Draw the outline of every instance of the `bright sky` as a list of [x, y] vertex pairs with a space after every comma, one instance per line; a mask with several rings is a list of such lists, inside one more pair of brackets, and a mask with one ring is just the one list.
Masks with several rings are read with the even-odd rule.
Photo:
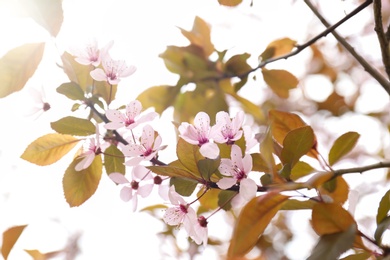
[[[68, 80], [55, 65], [58, 60], [58, 53], [73, 46], [80, 46], [90, 38], [95, 36], [101, 47], [111, 40], [115, 42], [111, 52], [115, 58], [123, 59], [137, 67], [137, 72], [132, 76], [123, 80], [118, 87], [118, 105], [127, 104], [147, 87], [164, 84], [174, 84], [177, 78], [166, 70], [158, 55], [164, 51], [167, 45], [188, 44], [176, 26], [190, 30], [195, 16], [199, 16], [212, 25], [212, 37], [216, 47], [220, 50], [229, 48], [233, 53], [254, 53], [250, 61], [254, 65], [258, 56], [269, 42], [280, 37], [290, 37], [300, 42], [306, 41], [306, 30], [309, 26], [314, 36], [324, 28], [313, 22], [311, 12], [300, 0], [291, 7], [285, 0], [269, 1], [268, 6], [261, 1], [254, 1], [254, 7], [250, 8], [248, 0], [238, 8], [227, 8], [219, 6], [216, 0], [172, 0], [168, 1], [154, 0], [139, 1], [117, 0], [63, 0], [65, 19], [56, 43], [56, 50], [47, 33], [31, 20], [16, 17], [5, 7], [0, 9], [0, 33], [11, 37], [3, 37], [0, 46], [0, 56], [12, 48], [27, 42], [48, 41], [48, 51], [43, 64], [23, 91], [0, 100], [0, 107], [3, 123], [0, 133], [0, 211], [2, 215], [0, 223], [0, 232], [14, 225], [30, 224], [11, 254], [10, 259], [31, 259], [21, 249], [37, 249], [44, 251], [60, 249], [68, 237], [78, 232], [82, 232], [80, 243], [82, 251], [78, 259], [129, 259], [142, 255], [143, 259], [159, 259], [159, 240], [155, 233], [163, 230], [160, 222], [142, 213], [132, 213], [131, 205], [121, 201], [115, 185], [104, 174], [96, 194], [83, 205], [77, 208], [69, 208], [63, 197], [61, 183], [64, 170], [72, 158], [72, 153], [55, 165], [40, 167], [19, 159], [27, 145], [38, 137], [50, 131], [49, 122], [56, 120], [67, 114], [71, 104], [55, 92], [55, 88]], [[34, 120], [24, 116], [31, 108], [28, 89], [43, 87], [52, 110]], [[301, 59], [296, 57], [272, 65], [279, 68], [285, 67], [298, 76], [305, 69], [303, 61], [309, 56], [303, 51]], [[329, 4], [334, 6], [326, 15], [334, 22], [350, 10], [350, 1], [331, 0]], [[230, 237], [230, 232], [225, 233], [211, 221], [209, 226], [211, 235]], [[245, 87], [241, 93], [256, 102], [262, 99], [254, 94], [253, 88]], [[303, 250], [292, 250], [291, 259], [301, 259], [307, 253]], [[216, 259], [212, 250], [206, 250], [204, 256], [197, 259]], [[309, 247], [303, 231], [301, 244], [294, 244], [295, 248]], [[170, 143], [171, 132], [162, 133], [165, 145]], [[388, 99], [374, 103], [381, 109]], [[160, 125], [173, 129], [167, 120]], [[154, 202], [141, 202], [139, 209]], [[174, 153], [174, 147], [168, 147], [167, 152]], [[354, 29], [350, 22], [344, 28]], [[355, 25], [364, 18], [354, 20]], [[357, 130], [366, 131], [367, 126]], [[311, 91], [313, 96], [319, 89]]]

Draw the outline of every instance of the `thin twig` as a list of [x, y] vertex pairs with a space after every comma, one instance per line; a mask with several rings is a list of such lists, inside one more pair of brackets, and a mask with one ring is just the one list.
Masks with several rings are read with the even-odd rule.
[[333, 172], [335, 176], [335, 177], [340, 176], [344, 174], [353, 173], [362, 173], [370, 170], [384, 168], [390, 168], [390, 162], [379, 162], [377, 163], [360, 167], [356, 167], [352, 168], [335, 170]]
[[374, 29], [377, 35], [381, 50], [383, 65], [384, 63], [385, 70], [389, 78], [390, 78], [390, 61], [389, 44], [389, 40], [388, 40], [385, 32], [383, 26], [383, 22], [381, 10], [382, 10], [381, 0], [374, 0], [373, 5], [374, 17], [374, 21], [375, 25]]
[[[357, 53], [351, 45], [341, 36], [334, 30], [331, 32], [336, 39], [362, 66], [373, 78], [377, 80], [380, 85], [384, 88], [386, 92], [390, 95], [390, 82], [376, 69], [369, 64], [361, 55]], [[322, 23], [327, 28], [331, 27], [330, 25], [318, 11], [310, 1], [311, 0], [303, 0], [306, 4], [312, 11]], [[358, 7], [359, 8], [363, 6], [366, 7], [374, 1], [372, 0], [368, 0]]]

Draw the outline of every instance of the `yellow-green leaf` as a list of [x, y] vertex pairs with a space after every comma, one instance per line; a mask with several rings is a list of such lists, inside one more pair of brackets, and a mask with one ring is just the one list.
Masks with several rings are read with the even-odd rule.
[[182, 165], [186, 167], [189, 171], [199, 177], [201, 177], [201, 176], [199, 172], [197, 164], [200, 159], [204, 159], [199, 152], [199, 147], [196, 145], [191, 144], [185, 141], [184, 139], [180, 138], [178, 141], [176, 150], [177, 156]]
[[347, 231], [350, 226], [354, 224], [356, 225], [355, 221], [349, 212], [344, 209], [339, 203], [319, 203], [313, 207], [312, 216], [312, 221], [311, 223], [314, 230], [319, 236], [330, 234]]
[[204, 51], [206, 58], [214, 52], [214, 46], [211, 41], [210, 34], [210, 27], [204, 20], [197, 16], [196, 16], [194, 20], [194, 22], [193, 27], [191, 31], [187, 31], [181, 28], [180, 29], [183, 35], [193, 44], [201, 47]]
[[268, 44], [268, 45], [261, 55], [258, 57], [263, 61], [264, 61], [274, 57], [277, 57], [290, 53], [295, 46], [296, 46], [296, 41], [286, 37], [287, 38], [283, 38], [275, 40]]
[[91, 87], [93, 83], [93, 79], [90, 75], [90, 71], [94, 68], [92, 66], [88, 66], [80, 64], [74, 60], [76, 58], [67, 52], [64, 52], [62, 56], [61, 57], [63, 65], [63, 69], [66, 74], [70, 80], [71, 81], [77, 83], [81, 88], [84, 92], [85, 92], [90, 85]]
[[38, 66], [41, 61], [43, 55], [45, 44], [43, 43], [29, 43], [15, 48], [7, 52], [0, 60], [0, 80], [1, 84], [0, 91], [0, 99], [7, 96], [22, 89], [30, 78], [35, 72]]
[[15, 226], [10, 228], [3, 232], [2, 241], [1, 253], [5, 260], [8, 259], [8, 256], [14, 245], [17, 241], [20, 236], [27, 225], [22, 225], [20, 226]]
[[118, 172], [124, 174], [125, 174], [124, 156], [122, 152], [115, 145], [111, 145], [105, 150], [104, 157], [104, 164], [106, 171], [107, 175], [114, 172]]
[[89, 120], [81, 118], [77, 118], [72, 116], [67, 116], [57, 121], [53, 122], [50, 123], [52, 129], [61, 134], [75, 135], [80, 136], [88, 136], [96, 133], [96, 128], [94, 124]]
[[162, 114], [166, 108], [167, 108], [173, 104], [177, 94], [181, 91], [179, 87], [174, 87], [166, 85], [162, 85], [164, 86], [158, 86], [150, 87], [148, 88], [139, 95], [136, 99], [140, 101], [142, 104], [144, 108], [154, 107], [155, 111], [160, 114]]
[[291, 180], [295, 181], [300, 178], [308, 175], [316, 171], [312, 166], [307, 163], [302, 161], [298, 161], [292, 169], [291, 171], [290, 178]]
[[280, 210], [301, 210], [312, 209], [316, 203], [315, 201], [311, 200], [303, 200], [289, 199], [283, 204]]
[[170, 185], [174, 185], [175, 187], [175, 191], [179, 194], [183, 196], [190, 196], [193, 192], [198, 184], [199, 184], [198, 181], [191, 178], [172, 177], [170, 180]]
[[289, 72], [285, 70], [275, 70], [277, 69], [269, 70], [263, 68], [262, 71], [263, 78], [266, 83], [272, 90], [275, 94], [282, 98], [288, 98], [289, 96], [289, 91], [297, 86], [299, 81], [298, 80], [294, 75]]
[[21, 156], [21, 158], [30, 162], [41, 166], [48, 165], [52, 164], [60, 159], [72, 149], [80, 140], [72, 136], [54, 133], [50, 133], [38, 138], [29, 145], [25, 150]]
[[62, 84], [56, 89], [58, 93], [65, 95], [67, 97], [72, 100], [83, 100], [85, 99], [84, 92], [78, 84], [74, 82], [68, 82]]
[[99, 82], [95, 82], [95, 90], [93, 94], [103, 98], [103, 100], [105, 100], [107, 104], [110, 104], [115, 98], [117, 90], [117, 85], [111, 85], [106, 81], [97, 81]]
[[246, 73], [251, 70], [252, 70], [252, 67], [248, 65], [247, 60], [250, 56], [250, 54], [246, 53], [242, 54], [240, 54], [232, 56], [224, 65], [225, 72], [239, 76], [242, 74]]
[[255, 245], [259, 237], [264, 231], [272, 219], [283, 205], [283, 204], [289, 197], [280, 194], [276, 192], [271, 192], [254, 198], [245, 205], [241, 211], [234, 228], [232, 237], [228, 251], [228, 257], [232, 258], [243, 256], [251, 250]]
[[342, 135], [336, 140], [335, 141], [329, 153], [328, 159], [330, 165], [333, 165], [354, 148], [360, 136], [357, 132], [347, 132]]
[[30, 17], [36, 22], [48, 31], [52, 35], [50, 36], [56, 37], [60, 30], [63, 20], [62, 0], [33, 0], [35, 1], [27, 0], [22, 0], [21, 3], [24, 7]]
[[302, 126], [304, 127], [297, 128], [288, 132], [283, 142], [283, 146], [281, 154], [281, 160], [283, 164], [289, 164], [291, 168], [295, 165], [302, 156], [309, 152], [315, 143], [315, 138], [313, 130], [310, 126]]
[[243, 0], [218, 0], [219, 4], [226, 6], [230, 6], [231, 7], [239, 5], [242, 1]]
[[63, 189], [66, 200], [70, 207], [79, 206], [82, 204], [92, 196], [95, 192], [97, 188], [101, 178], [102, 172], [102, 160], [100, 155], [96, 155], [91, 165], [87, 168], [80, 171], [76, 171], [75, 168], [76, 164], [80, 161], [80, 158], [76, 158], [69, 166], [66, 170], [63, 179]]
[[178, 160], [177, 161], [171, 162], [169, 165], [165, 166], [148, 166], [147, 168], [151, 170], [153, 172], [159, 175], [171, 177], [183, 177], [195, 179], [199, 179], [199, 176], [198, 176], [191, 172]]
[[390, 209], [390, 190], [388, 190], [383, 196], [379, 204], [377, 212], [376, 221], [377, 225], [383, 221], [388, 215], [388, 213]]

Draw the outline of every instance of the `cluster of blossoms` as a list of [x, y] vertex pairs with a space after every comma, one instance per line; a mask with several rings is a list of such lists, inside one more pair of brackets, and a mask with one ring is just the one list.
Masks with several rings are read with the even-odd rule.
[[[167, 225], [183, 225], [186, 232], [197, 244], [207, 244], [208, 237], [207, 218], [203, 216], [198, 216], [192, 206], [199, 198], [188, 204], [176, 191], [174, 185], [163, 185], [163, 178], [149, 170], [145, 165], [157, 159], [158, 152], [162, 150], [167, 146], [162, 145], [162, 138], [149, 123], [159, 116], [155, 111], [143, 111], [142, 105], [137, 99], [129, 103], [124, 111], [113, 109], [106, 109], [105, 114], [107, 121], [103, 127], [107, 130], [115, 130], [118, 135], [120, 131], [124, 141], [118, 143], [118, 147], [122, 152], [126, 160], [125, 165], [131, 167], [131, 177], [128, 178], [120, 172], [109, 173], [110, 179], [120, 187], [120, 196], [123, 201], [132, 201], [133, 211], [137, 210], [138, 196], [145, 198], [151, 194], [153, 187], [157, 185], [159, 196], [173, 205], [166, 210], [163, 219]], [[227, 112], [221, 111], [216, 114], [216, 124], [210, 127], [210, 117], [204, 112], [200, 112], [195, 116], [193, 124], [184, 121], [178, 128], [179, 136], [188, 143], [199, 146], [200, 153], [206, 158], [215, 159], [221, 155], [217, 144], [225, 144], [231, 146], [231, 158], [222, 158], [218, 168], [223, 177], [216, 184], [221, 189], [228, 189], [235, 185], [239, 185], [239, 192], [232, 201], [232, 205], [239, 205], [243, 202], [247, 202], [256, 195], [258, 185], [247, 176], [252, 170], [252, 158], [250, 154], [242, 153], [241, 148], [234, 143], [244, 136], [247, 145], [246, 150], [255, 144], [254, 140], [243, 125], [245, 115], [243, 111], [239, 111], [233, 119]], [[90, 74], [96, 81], [106, 81], [110, 84], [117, 84], [121, 77], [130, 76], [135, 70], [134, 66], [127, 67], [125, 62], [112, 60], [108, 53], [112, 43], [99, 50], [95, 42], [86, 48], [84, 52], [79, 53], [76, 59], [79, 63], [94, 66]], [[100, 139], [99, 126], [96, 125], [96, 136], [90, 138], [87, 143], [88, 145], [80, 156], [80, 160], [75, 167], [76, 171], [80, 171], [89, 167], [93, 161], [95, 156], [105, 152], [109, 144]], [[141, 134], [137, 136], [136, 131], [142, 130]], [[103, 69], [97, 67], [101, 62]]]

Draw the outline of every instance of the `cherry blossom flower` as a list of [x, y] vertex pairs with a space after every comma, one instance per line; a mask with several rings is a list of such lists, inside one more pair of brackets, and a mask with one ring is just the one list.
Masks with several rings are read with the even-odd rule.
[[126, 107], [126, 111], [127, 112], [123, 113], [117, 110], [111, 109], [106, 110], [106, 116], [111, 122], [107, 123], [105, 126], [106, 129], [115, 130], [125, 126], [129, 130], [134, 128], [140, 124], [146, 122], [151, 121], [159, 115], [154, 111], [141, 115], [142, 108], [142, 104], [138, 100], [134, 100], [129, 103]]
[[79, 63], [83, 65], [92, 65], [96, 67], [99, 66], [99, 65], [101, 61], [101, 57], [105, 55], [112, 46], [114, 41], [110, 41], [106, 46], [101, 49], [98, 48], [98, 44], [96, 40], [97, 39], [91, 39], [89, 43], [86, 45], [84, 49], [78, 49], [73, 51], [73, 55], [76, 55], [75, 60]]
[[246, 125], [242, 127], [244, 134], [245, 141], [246, 145], [246, 152], [248, 152], [254, 147], [258, 144], [259, 144], [258, 140], [256, 139], [254, 135], [252, 135], [252, 130], [250, 126], [248, 125]]
[[220, 143], [232, 144], [241, 138], [243, 133], [240, 129], [242, 125], [245, 115], [243, 111], [239, 111], [236, 116], [231, 120], [228, 113], [223, 111], [221, 111], [216, 114], [216, 126], [212, 127], [216, 129], [212, 131], [216, 132], [213, 137], [215, 142]]
[[219, 167], [221, 174], [229, 177], [224, 177], [217, 182], [218, 187], [222, 189], [227, 189], [231, 187], [236, 183], [240, 183], [239, 194], [243, 198], [248, 201], [256, 195], [257, 189], [257, 184], [251, 179], [246, 177], [252, 169], [253, 164], [251, 156], [247, 153], [243, 158], [240, 147], [236, 145], [232, 145], [231, 154], [231, 159], [227, 159], [223, 158]]
[[31, 107], [29, 102], [25, 106], [29, 108], [29, 112], [24, 114], [25, 117], [34, 117], [33, 120], [37, 119], [45, 112], [46, 112], [51, 109], [51, 106], [47, 101], [44, 89], [45, 88], [41, 87], [41, 91], [35, 88], [29, 88], [28, 91], [28, 101], [32, 101], [31, 102]]
[[136, 70], [136, 66], [127, 66], [125, 60], [113, 60], [107, 52], [102, 55], [101, 60], [102, 65], [104, 69], [98, 68], [90, 72], [92, 78], [97, 81], [106, 81], [112, 85], [116, 85], [120, 82], [120, 78], [129, 76], [133, 74]]
[[204, 112], [199, 112], [194, 119], [194, 125], [184, 122], [180, 125], [178, 129], [180, 133], [181, 138], [182, 138], [189, 143], [200, 146], [200, 152], [203, 156], [208, 158], [213, 159], [217, 158], [219, 154], [219, 150], [218, 146], [214, 143], [209, 141], [213, 136], [213, 132], [210, 126], [210, 119], [208, 115]]
[[153, 128], [149, 125], [145, 125], [143, 129], [142, 135], [140, 139], [141, 143], [139, 144], [129, 144], [123, 147], [123, 154], [127, 157], [134, 157], [124, 163], [128, 166], [132, 166], [137, 165], [144, 160], [148, 161], [155, 157], [159, 150], [163, 149], [167, 146], [161, 146], [162, 140], [160, 135], [155, 136], [155, 132]]
[[199, 218], [198, 216], [197, 222], [193, 229], [193, 231], [190, 235], [190, 236], [199, 246], [202, 242], [204, 246], [207, 246], [208, 240], [208, 231], [207, 224], [208, 224], [207, 220], [204, 216], [200, 216]]
[[153, 183], [148, 183], [140, 185], [144, 181], [153, 179], [150, 170], [140, 165], [136, 165], [138, 166], [133, 167], [131, 174], [132, 178], [130, 182], [123, 174], [116, 172], [109, 174], [110, 179], [116, 183], [122, 185], [121, 189], [120, 194], [121, 199], [126, 202], [132, 200], [133, 212], [137, 209], [138, 200], [137, 196], [142, 196], [140, 197], [145, 198], [150, 195], [154, 185]]
[[79, 161], [75, 167], [75, 171], [80, 171], [89, 167], [92, 163], [96, 155], [102, 153], [109, 144], [105, 143], [102, 145], [100, 141], [99, 127], [97, 123], [96, 125], [96, 132], [95, 136], [90, 138], [85, 142], [83, 150], [84, 151], [80, 156], [79, 154], [79, 158], [83, 158], [80, 162]]
[[166, 224], [171, 225], [178, 225], [183, 224], [186, 231], [189, 235], [194, 234], [193, 229], [197, 222], [197, 218], [194, 209], [190, 207], [178, 193], [177, 194], [173, 185], [169, 189], [169, 199], [174, 207], [168, 208], [164, 214], [163, 219]]

